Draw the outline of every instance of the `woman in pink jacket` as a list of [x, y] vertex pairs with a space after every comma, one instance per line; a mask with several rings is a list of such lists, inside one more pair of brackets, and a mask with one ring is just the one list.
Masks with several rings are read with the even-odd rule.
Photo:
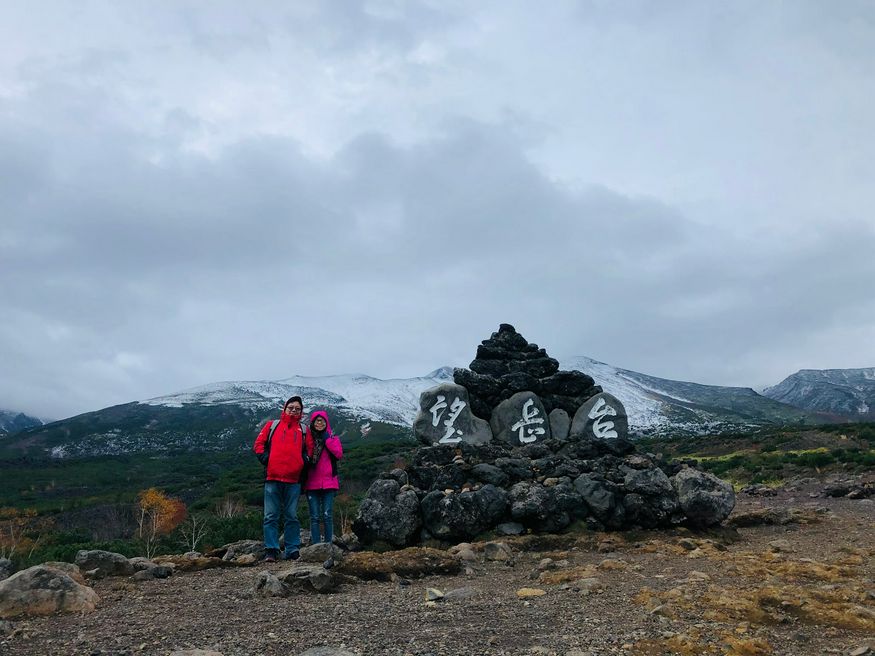
[[[343, 451], [340, 439], [332, 433], [327, 415], [323, 410], [311, 412], [309, 430], [313, 443], [313, 452], [304, 488], [307, 494], [310, 515], [311, 543], [315, 544], [323, 541], [329, 543], [333, 541], [333, 506], [334, 498], [339, 488], [339, 482], [337, 474], [337, 461], [342, 458]], [[320, 534], [320, 521], [324, 523], [324, 533]]]

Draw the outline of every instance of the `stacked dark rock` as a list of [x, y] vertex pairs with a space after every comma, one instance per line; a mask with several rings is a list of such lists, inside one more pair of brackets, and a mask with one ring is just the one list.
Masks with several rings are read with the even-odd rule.
[[478, 346], [476, 356], [467, 369], [458, 368], [454, 370], [454, 381], [468, 390], [472, 412], [477, 416], [489, 421], [493, 408], [517, 392], [530, 391], [539, 396], [547, 413], [560, 408], [572, 416], [585, 401], [602, 391], [590, 376], [577, 371], [560, 371], [558, 361], [548, 356], [545, 350], [534, 343], [530, 343], [509, 324], [501, 324], [498, 331]]
[[621, 530], [635, 527], [652, 528], [683, 524], [698, 527], [720, 524], [734, 508], [735, 496], [731, 486], [710, 474], [682, 465], [669, 465], [654, 456], [636, 453], [634, 444], [624, 439], [600, 440], [577, 436], [567, 440], [548, 440], [516, 447], [496, 441], [483, 445], [436, 445], [419, 449], [407, 470], [394, 469], [373, 483], [361, 505], [353, 529], [363, 544], [385, 543], [398, 548], [434, 539], [447, 543], [468, 540], [511, 521], [535, 532], [559, 532], [579, 520], [592, 528]]

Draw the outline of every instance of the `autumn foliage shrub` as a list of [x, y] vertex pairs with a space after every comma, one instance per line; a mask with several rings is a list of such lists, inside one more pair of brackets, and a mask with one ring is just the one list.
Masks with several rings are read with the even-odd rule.
[[155, 487], [139, 492], [137, 505], [135, 510], [137, 521], [136, 537], [142, 542], [146, 557], [150, 558], [155, 555], [155, 551], [160, 537], [169, 534], [185, 520], [187, 513], [186, 506], [181, 500], [168, 497]]

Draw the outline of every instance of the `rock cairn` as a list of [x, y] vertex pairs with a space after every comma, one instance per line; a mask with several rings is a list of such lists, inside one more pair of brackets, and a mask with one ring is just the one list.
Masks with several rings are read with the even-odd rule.
[[579, 520], [597, 529], [655, 528], [684, 524], [699, 527], [721, 523], [735, 506], [733, 487], [716, 477], [685, 466], [671, 466], [648, 454], [639, 454], [628, 438], [628, 418], [620, 401], [600, 389], [589, 376], [578, 372], [560, 372], [556, 361], [535, 344], [529, 344], [511, 325], [504, 324], [479, 346], [470, 370], [456, 369], [453, 383], [445, 383], [422, 393], [413, 432], [423, 445], [407, 469], [393, 469], [371, 484], [352, 528], [363, 544], [385, 543], [399, 548], [434, 539], [446, 542], [470, 540], [486, 530], [556, 532]]
[[534, 343], [530, 343], [509, 324], [501, 324], [498, 331], [478, 346], [476, 356], [467, 369], [454, 369], [454, 382], [467, 389], [473, 414], [488, 421], [493, 408], [516, 393], [525, 391], [532, 392], [539, 396], [547, 414], [556, 409], [561, 409], [573, 416], [577, 409], [588, 399], [602, 391], [590, 376], [577, 371], [560, 371], [558, 361], [548, 356], [545, 350]]
[[598, 438], [626, 438], [628, 433], [628, 423], [625, 410], [619, 400], [606, 393], [587, 375], [577, 371], [558, 371], [559, 363], [536, 344], [529, 343], [510, 324], [501, 324], [498, 331], [480, 345], [470, 369], [455, 369], [453, 383], [446, 383], [425, 391], [420, 398], [420, 409], [414, 421], [414, 434], [425, 445], [466, 443], [476, 445], [484, 445], [496, 440], [512, 445], [526, 444], [552, 439], [565, 440], [570, 434], [589, 435]]

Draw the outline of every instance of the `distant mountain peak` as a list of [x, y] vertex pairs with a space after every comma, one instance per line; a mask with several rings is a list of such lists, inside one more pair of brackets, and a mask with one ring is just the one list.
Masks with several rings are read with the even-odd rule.
[[454, 368], [449, 366], [443, 366], [428, 373], [425, 377], [426, 378], [442, 380], [453, 380], [453, 372]]
[[875, 367], [864, 368], [815, 370], [811, 369], [802, 369], [775, 385], [762, 390], [765, 396], [806, 410], [862, 420], [875, 420]]
[[29, 428], [44, 425], [45, 422], [40, 419], [25, 414], [17, 411], [0, 409], [0, 437], [7, 435]]

